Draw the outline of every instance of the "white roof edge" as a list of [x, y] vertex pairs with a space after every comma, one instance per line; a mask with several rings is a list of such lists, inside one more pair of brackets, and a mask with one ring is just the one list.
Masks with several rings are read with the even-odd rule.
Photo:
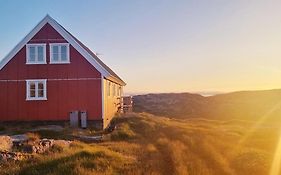
[[18, 43], [0, 63], [0, 71], [20, 50], [21, 49], [26, 45], [29, 40], [31, 40], [34, 35], [39, 32], [42, 27], [47, 23], [48, 23], [65, 39], [91, 64], [106, 78], [111, 76], [111, 74], [102, 66], [79, 44], [76, 41], [68, 32], [51, 17], [47, 14], [23, 39]]
[[120, 82], [116, 84], [118, 84], [124, 86], [126, 85], [126, 83], [122, 81], [118, 81], [118, 79], [113, 76], [107, 76], [109, 77], [104, 77], [107, 79], [114, 82]]
[[30, 31], [12, 50], [1, 60], [0, 65], [0, 70], [16, 55], [29, 40], [38, 32], [39, 32], [42, 27], [46, 24], [49, 17], [49, 15], [47, 15]]
[[99, 71], [102, 75], [106, 77], [111, 75], [108, 71], [95, 60], [82, 46], [78, 43], [77, 42], [65, 29], [52, 18], [48, 15], [47, 14], [48, 20], [49, 18], [48, 22], [57, 32], [63, 36], [63, 38], [67, 40], [82, 56]]

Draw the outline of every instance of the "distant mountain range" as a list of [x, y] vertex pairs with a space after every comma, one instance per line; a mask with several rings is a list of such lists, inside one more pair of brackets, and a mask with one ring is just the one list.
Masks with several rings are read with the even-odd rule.
[[225, 119], [230, 120], [234, 119], [245, 120], [255, 120], [263, 117], [273, 121], [280, 120], [281, 122], [281, 88], [276, 90], [252, 91], [243, 91], [217, 95], [205, 97], [201, 95], [197, 94], [185, 93], [172, 93], [154, 94], [138, 95], [133, 97], [134, 105], [134, 112], [146, 112], [151, 113], [157, 115], [165, 116], [175, 118], [189, 118], [194, 117], [218, 119]]

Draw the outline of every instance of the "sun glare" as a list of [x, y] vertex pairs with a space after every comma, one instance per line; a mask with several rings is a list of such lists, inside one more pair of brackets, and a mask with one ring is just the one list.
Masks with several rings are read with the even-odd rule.
[[[242, 137], [237, 145], [234, 150], [237, 150], [253, 135], [268, 118], [271, 114], [281, 107], [281, 99], [276, 105], [271, 108], [271, 110], [270, 110], [259, 119], [254, 126], [250, 128], [248, 132]], [[270, 175], [279, 175], [280, 171], [281, 155], [281, 131], [280, 129], [279, 139], [276, 148], [273, 160], [272, 161], [271, 167], [270, 170]]]
[[248, 132], [246, 132], [246, 134], [242, 137], [237, 145], [238, 147], [242, 145], [247, 141], [249, 137], [251, 137], [254, 132], [259, 129], [259, 128], [268, 118], [271, 114], [281, 107], [281, 99], [277, 104], [272, 107], [271, 110], [270, 110], [259, 119], [255, 124], [255, 125], [250, 128]]
[[280, 131], [280, 135], [278, 143], [276, 149], [274, 156], [273, 161], [271, 166], [270, 175], [279, 175], [280, 170], [281, 156], [281, 129]]

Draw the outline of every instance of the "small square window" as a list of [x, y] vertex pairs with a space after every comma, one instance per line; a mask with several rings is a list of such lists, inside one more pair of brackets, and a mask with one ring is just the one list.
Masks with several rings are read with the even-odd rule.
[[26, 64], [46, 64], [46, 44], [27, 44], [26, 47]]
[[46, 82], [45, 78], [44, 80], [27, 80], [26, 83], [26, 100], [47, 100]]
[[63, 64], [68, 63], [70, 62], [69, 53], [69, 44], [67, 43], [54, 43], [50, 44], [50, 56], [51, 54], [50, 63], [53, 64]]

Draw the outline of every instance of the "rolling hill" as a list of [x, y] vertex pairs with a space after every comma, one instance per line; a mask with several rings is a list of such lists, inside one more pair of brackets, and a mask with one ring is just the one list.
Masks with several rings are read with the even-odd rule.
[[197, 94], [183, 93], [156, 94], [138, 95], [134, 97], [134, 112], [146, 112], [158, 115], [170, 117], [181, 118], [192, 118], [197, 117], [201, 118], [218, 119], [231, 120], [235, 119], [244, 120], [256, 120], [262, 117], [266, 117], [270, 121], [280, 120], [281, 114], [281, 90], [267, 90], [263, 91], [245, 91], [229, 93], [206, 97]]

